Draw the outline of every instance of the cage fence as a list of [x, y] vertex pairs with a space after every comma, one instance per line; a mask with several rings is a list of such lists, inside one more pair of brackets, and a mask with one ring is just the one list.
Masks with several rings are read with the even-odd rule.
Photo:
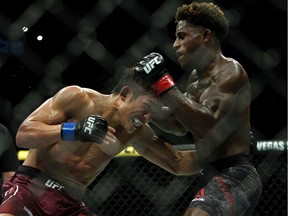
[[[185, 210], [195, 195], [202, 186], [200, 175], [190, 176], [175, 176], [155, 165], [138, 155], [130, 156], [131, 152], [128, 152], [128, 156], [124, 157], [115, 158], [95, 181], [91, 184], [86, 193], [84, 200], [87, 206], [94, 210], [100, 216], [108, 215], [139, 216], [182, 216]], [[272, 147], [263, 151], [259, 144], [262, 141], [258, 141], [258, 148], [253, 154], [253, 159], [262, 181], [263, 187], [263, 191], [262, 196], [258, 204], [253, 213], [253, 216], [279, 215], [283, 216], [287, 215], [287, 141], [273, 141], [285, 147], [283, 148]]]
[[[76, 1], [36, 0], [12, 1], [0, 7], [0, 103], [1, 107], [0, 120], [15, 134], [19, 125], [34, 109], [64, 86], [75, 84], [91, 88], [105, 93], [109, 92], [121, 74], [124, 67], [129, 66], [154, 50], [163, 54], [180, 89], [184, 91], [187, 76], [177, 65], [175, 54], [172, 48], [175, 28], [174, 15], [178, 6], [192, 1], [156, 0], [123, 0]], [[263, 192], [261, 200], [255, 211], [254, 216], [287, 215], [287, 83], [287, 51], [287, 32], [287, 4], [286, 0], [226, 1], [212, 1], [222, 7], [230, 22], [230, 32], [223, 44], [223, 53], [236, 59], [245, 67], [251, 81], [252, 92], [251, 113], [251, 126], [258, 139], [254, 159], [263, 183]], [[88, 189], [85, 198], [85, 203], [99, 215], [128, 215], [174, 216], [182, 215], [201, 183], [198, 176], [176, 177], [138, 156], [134, 157], [118, 157], [113, 160]], [[172, 137], [168, 137], [172, 144], [186, 143]]]

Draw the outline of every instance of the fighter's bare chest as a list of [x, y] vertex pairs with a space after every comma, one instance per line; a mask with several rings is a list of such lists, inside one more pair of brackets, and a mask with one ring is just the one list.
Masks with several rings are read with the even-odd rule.
[[193, 82], [187, 84], [187, 96], [191, 99], [198, 102], [200, 101], [202, 94], [203, 96], [208, 89], [209, 91], [209, 87], [210, 87], [212, 82], [208, 79], [206, 79], [202, 80]]

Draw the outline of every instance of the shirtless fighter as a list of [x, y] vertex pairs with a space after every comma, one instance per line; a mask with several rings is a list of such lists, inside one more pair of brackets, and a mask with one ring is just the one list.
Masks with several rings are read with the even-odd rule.
[[112, 93], [107, 95], [102, 94], [91, 89], [69, 86], [62, 89], [55, 95], [46, 101], [26, 118], [19, 128], [16, 137], [16, 144], [22, 148], [29, 148], [29, 154], [12, 179], [3, 185], [2, 195], [4, 200], [0, 208], [0, 216], [74, 216], [91, 216], [96, 214], [89, 211], [82, 201], [82, 195], [89, 184], [97, 177], [110, 161], [114, 157], [129, 145], [133, 146], [143, 156], [167, 170], [178, 175], [186, 175], [196, 173], [199, 168], [197, 164], [193, 165], [192, 159], [194, 151], [177, 152], [169, 145], [156, 137], [147, 123], [151, 120], [157, 103], [155, 95], [143, 89], [134, 79], [134, 69], [128, 69]]
[[[225, 57], [222, 53], [220, 44], [227, 34], [228, 30], [228, 22], [219, 7], [212, 3], [200, 2], [193, 2], [189, 4], [185, 4], [177, 9], [175, 18], [177, 23], [176, 32], [176, 39], [173, 46], [176, 52], [179, 63], [183, 70], [191, 73], [187, 85], [187, 92], [182, 95], [165, 66], [163, 57], [157, 53], [152, 53], [139, 62], [137, 71], [138, 77], [158, 95], [161, 100], [170, 110], [173, 116], [188, 130], [192, 133], [196, 147], [197, 157], [193, 157], [193, 163], [198, 163], [206, 185], [196, 194], [184, 216], [246, 216], [251, 215], [260, 198], [262, 189], [261, 180], [249, 156], [250, 138], [250, 85], [248, 77], [244, 69], [239, 62], [234, 59]], [[167, 119], [161, 120], [158, 115], [152, 121], [164, 130], [171, 132], [165, 123]]]

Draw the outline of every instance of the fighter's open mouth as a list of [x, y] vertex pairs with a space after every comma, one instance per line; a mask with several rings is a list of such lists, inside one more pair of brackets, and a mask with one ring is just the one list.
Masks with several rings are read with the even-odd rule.
[[133, 119], [133, 123], [135, 127], [139, 127], [143, 125], [143, 124], [139, 119], [135, 118]]

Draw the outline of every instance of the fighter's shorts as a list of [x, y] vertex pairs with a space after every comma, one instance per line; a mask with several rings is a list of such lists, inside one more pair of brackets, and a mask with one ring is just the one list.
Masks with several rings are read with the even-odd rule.
[[261, 196], [262, 190], [262, 184], [259, 176], [248, 154], [243, 154], [234, 156], [218, 160], [203, 167], [202, 174], [203, 179], [207, 181], [205, 186], [201, 188], [191, 202], [189, 208], [197, 207], [207, 212], [212, 216], [250, 216], [253, 210], [257, 204]]
[[97, 216], [87, 208], [81, 200], [83, 195], [83, 191], [77, 190], [62, 183], [47, 174], [40, 171], [34, 168], [26, 166], [20, 166], [14, 176], [7, 182], [3, 183], [1, 194], [3, 198], [3, 201], [0, 207], [0, 213], [8, 213], [17, 216], [68, 216]]

